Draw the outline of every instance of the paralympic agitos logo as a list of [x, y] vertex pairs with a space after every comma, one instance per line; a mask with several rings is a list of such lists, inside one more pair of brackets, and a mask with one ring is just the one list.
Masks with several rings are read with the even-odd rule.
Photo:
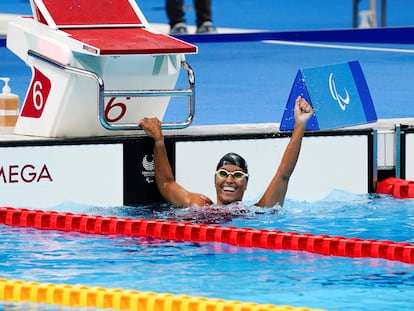
[[345, 111], [346, 110], [346, 106], [350, 104], [350, 97], [347, 89], [343, 87], [343, 95], [340, 95], [336, 87], [336, 85], [333, 77], [333, 73], [330, 73], [329, 78], [329, 86], [332, 98], [337, 102], [341, 110]]
[[154, 183], [155, 180], [154, 179], [155, 174], [154, 169], [154, 159], [153, 155], [147, 155], [149, 154], [145, 155], [144, 156], [141, 161], [143, 170], [141, 170], [142, 176], [146, 177], [145, 178], [145, 180], [148, 184], [153, 183]]
[[52, 176], [46, 164], [41, 165], [37, 166], [30, 164], [26, 164], [22, 165], [12, 165], [0, 166], [0, 183], [8, 184], [15, 183], [26, 183], [39, 182], [43, 181], [52, 182], [53, 180]]

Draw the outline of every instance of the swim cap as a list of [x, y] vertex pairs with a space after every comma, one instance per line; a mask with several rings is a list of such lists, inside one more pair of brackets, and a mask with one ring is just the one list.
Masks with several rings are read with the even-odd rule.
[[216, 170], [217, 170], [221, 167], [227, 165], [235, 165], [239, 167], [246, 173], [248, 173], [247, 163], [246, 162], [244, 158], [243, 158], [239, 155], [235, 153], [228, 153], [222, 157], [218, 163], [217, 166]]

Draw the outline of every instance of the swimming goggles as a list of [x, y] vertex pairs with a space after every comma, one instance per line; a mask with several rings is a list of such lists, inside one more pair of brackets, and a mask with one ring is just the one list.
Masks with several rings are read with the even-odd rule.
[[224, 169], [220, 169], [216, 171], [216, 175], [220, 178], [223, 179], [225, 179], [230, 175], [236, 180], [240, 180], [249, 176], [248, 174], [242, 171], [236, 171], [230, 172]]

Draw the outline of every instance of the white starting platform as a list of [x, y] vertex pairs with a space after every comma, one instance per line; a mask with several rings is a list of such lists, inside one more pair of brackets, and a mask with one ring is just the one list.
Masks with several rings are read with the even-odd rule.
[[[185, 120], [164, 124], [164, 128], [185, 128], [192, 122], [194, 106], [194, 75], [190, 66], [185, 60], [185, 54], [196, 53], [198, 48], [190, 44], [150, 29], [147, 21], [134, 0], [84, 0], [80, 1], [66, 0], [57, 1], [49, 0], [31, 0], [33, 16], [22, 17], [8, 25], [7, 47], [23, 60], [32, 70], [32, 80], [21, 110], [15, 129], [16, 134], [53, 137], [88, 136], [120, 134], [118, 131], [136, 129], [137, 120], [143, 117], [155, 116], [162, 120], [171, 97], [184, 96], [188, 103], [188, 116]], [[188, 88], [174, 89], [181, 69], [186, 70], [188, 77]]]

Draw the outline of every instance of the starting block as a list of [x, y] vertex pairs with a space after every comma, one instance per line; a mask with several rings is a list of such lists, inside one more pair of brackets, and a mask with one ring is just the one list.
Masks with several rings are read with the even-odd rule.
[[[24, 61], [32, 70], [32, 79], [19, 115], [14, 132], [18, 134], [51, 137], [90, 136], [118, 134], [123, 131], [138, 129], [137, 121], [144, 117], [156, 117], [163, 119], [171, 97], [185, 97], [188, 103], [188, 115], [185, 120], [171, 123], [163, 123], [163, 128], [184, 128], [192, 123], [195, 103], [194, 95], [195, 87], [194, 74], [191, 67], [185, 60], [185, 54], [197, 53], [197, 47], [173, 37], [152, 30], [135, 0], [31, 0], [32, 16], [22, 17], [8, 25], [7, 47]], [[188, 88], [180, 89], [176, 88], [178, 78], [181, 71], [187, 72]]]
[[327, 130], [369, 123], [377, 121], [377, 116], [369, 90], [359, 62], [354, 61], [346, 63], [338, 64], [299, 70], [297, 74], [287, 102], [286, 107], [280, 125], [280, 131], [292, 131], [294, 127], [294, 108], [296, 99], [299, 95], [307, 100], [314, 110], [314, 114], [308, 122], [306, 130]]

